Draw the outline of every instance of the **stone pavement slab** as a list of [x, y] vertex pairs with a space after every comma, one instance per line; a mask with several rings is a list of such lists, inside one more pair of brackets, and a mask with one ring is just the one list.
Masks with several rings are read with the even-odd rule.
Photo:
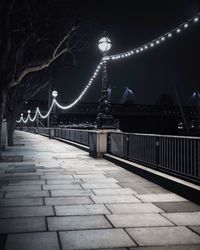
[[40, 233], [36, 233], [16, 234], [12, 234], [8, 235], [8, 238], [7, 238], [5, 250], [60, 250], [57, 234], [54, 232], [38, 232]]
[[91, 199], [96, 203], [109, 203], [107, 204], [112, 203], [130, 203], [141, 202], [140, 200], [135, 197], [131, 195], [121, 195], [117, 196], [117, 195], [114, 196], [108, 195], [104, 196], [91, 196]]
[[185, 212], [195, 212], [200, 211], [200, 206], [196, 204], [189, 201], [185, 201], [181, 202], [156, 202], [154, 203], [155, 205], [163, 210], [168, 213]]
[[108, 228], [112, 228], [112, 226], [105, 217], [101, 215], [95, 215], [97, 216], [90, 215], [92, 216], [78, 216], [58, 217], [51, 217], [47, 218], [48, 227], [50, 231], [61, 230], [70, 230], [89, 229], [93, 229]]
[[1, 188], [1, 190], [6, 191], [30, 191], [41, 190], [41, 186], [39, 185], [34, 185], [26, 186], [28, 185], [23, 186], [22, 184], [22, 186], [16, 185], [18, 186], [13, 185], [11, 186], [5, 186]]
[[174, 224], [179, 225], [200, 225], [200, 212], [187, 212], [183, 213], [164, 213], [163, 216], [173, 222]]
[[36, 218], [24, 218], [0, 219], [0, 233], [9, 233], [26, 232], [45, 231], [46, 231], [46, 227], [45, 218], [43, 217], [38, 217]]
[[61, 232], [59, 233], [61, 241], [62, 249], [65, 250], [86, 249], [96, 249], [107, 248], [124, 247], [128, 247], [137, 245], [134, 242], [123, 229], [105, 229], [103, 230], [91, 230], [77, 231]]
[[87, 174], [89, 175], [74, 175], [72, 176], [76, 179], [102, 179], [106, 178], [106, 176], [102, 174], [95, 175], [91, 174]]
[[82, 187], [78, 184], [68, 184], [64, 185], [66, 184], [61, 185], [63, 184], [53, 185], [55, 184], [49, 185], [50, 184], [46, 185], [42, 185], [43, 190], [55, 190], [59, 189], [57, 190], [74, 189], [82, 189]]
[[[82, 183], [82, 181], [77, 179], [78, 180], [73, 180], [69, 179], [71, 180], [47, 180], [47, 184], [50, 185], [62, 185], [60, 184], [65, 185], [77, 184]], [[45, 184], [44, 182], [43, 184]]]
[[189, 226], [190, 229], [200, 235], [200, 226]]
[[106, 207], [114, 214], [129, 214], [136, 213], [158, 213], [165, 212], [151, 203], [129, 203], [127, 204], [106, 204]]
[[125, 214], [113, 215], [115, 214], [110, 215], [106, 215], [106, 216], [108, 219], [114, 226], [115, 227], [143, 227], [166, 226], [173, 226], [173, 223], [161, 216], [161, 215], [153, 213], [148, 213], [141, 214], [137, 213], [135, 214]]
[[200, 245], [175, 245], [173, 246], [159, 246], [147, 247], [143, 247], [131, 248], [128, 250], [198, 250], [200, 249]]
[[48, 191], [18, 191], [16, 192], [6, 192], [5, 197], [6, 198], [24, 198], [31, 197], [29, 198], [33, 197], [31, 198], [36, 197], [45, 197], [50, 196]]
[[0, 207], [5, 206], [38, 206], [43, 205], [43, 199], [41, 198], [18, 198], [13, 199], [0, 199]]
[[52, 180], [68, 180], [73, 179], [73, 176], [71, 175], [44, 175], [46, 176], [41, 176], [41, 179]]
[[51, 196], [55, 197], [56, 196], [64, 196], [62, 197], [67, 196], [89, 196], [93, 194], [90, 190], [77, 190], [71, 189], [67, 189], [65, 190], [52, 190], [50, 191], [51, 195]]
[[147, 228], [130, 228], [126, 229], [127, 231], [131, 236], [139, 245], [140, 246], [152, 246], [177, 245], [200, 244], [200, 237], [189, 229], [185, 227], [149, 227]]
[[45, 180], [25, 180], [23, 181], [11, 181], [10, 180], [9, 185], [39, 185], [46, 184]]
[[67, 215], [83, 215], [106, 214], [110, 214], [109, 210], [103, 205], [95, 204], [91, 204], [93, 205], [77, 205], [59, 206], [55, 206], [55, 209], [56, 215], [60, 216]]
[[4, 207], [0, 208], [0, 218], [4, 218], [19, 217], [26, 217], [43, 216], [50, 216], [54, 215], [54, 211], [52, 206], [30, 206], [26, 207]]
[[108, 188], [110, 189], [92, 189], [93, 192], [97, 195], [123, 195], [136, 194], [136, 192], [129, 188], [122, 188], [114, 189]]
[[173, 193], [168, 193], [170, 194], [163, 193], [165, 194], [152, 194], [136, 195], [136, 197], [137, 197], [143, 201], [146, 202], [172, 202], [187, 201], [187, 200], [180, 196]]
[[106, 188], [104, 189], [113, 188], [120, 188], [120, 185], [116, 183], [84, 183], [80, 185], [85, 189], [99, 189], [97, 188], [101, 189]]
[[81, 197], [54, 197], [44, 198], [45, 205], [64, 205], [81, 204], [92, 204], [93, 202], [89, 197], [83, 196]]
[[116, 183], [119, 181], [114, 178], [101, 178], [97, 179], [87, 178], [82, 178], [81, 180], [85, 183]]

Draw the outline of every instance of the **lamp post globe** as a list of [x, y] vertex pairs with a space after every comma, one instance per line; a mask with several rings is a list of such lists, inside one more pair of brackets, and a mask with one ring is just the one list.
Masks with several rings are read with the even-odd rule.
[[104, 37], [100, 39], [98, 43], [98, 48], [104, 53], [108, 52], [111, 48], [112, 46], [111, 41], [108, 37]]
[[28, 114], [32, 113], [31, 112], [31, 110], [28, 110]]
[[53, 98], [56, 98], [58, 96], [58, 92], [54, 90], [53, 92], [52, 90], [52, 94]]

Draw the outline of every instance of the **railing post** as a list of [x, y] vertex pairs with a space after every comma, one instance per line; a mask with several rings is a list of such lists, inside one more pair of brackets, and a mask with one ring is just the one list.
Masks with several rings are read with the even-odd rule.
[[54, 139], [54, 129], [53, 128], [49, 128], [49, 139]]
[[111, 132], [116, 132], [116, 130], [109, 130], [101, 129], [103, 130], [98, 130], [89, 132], [89, 155], [96, 158], [102, 158], [103, 156], [107, 151], [107, 146], [108, 146], [107, 142], [108, 134]]
[[159, 157], [159, 153], [160, 139], [159, 137], [156, 137], [156, 165], [158, 170], [159, 168], [160, 161]]

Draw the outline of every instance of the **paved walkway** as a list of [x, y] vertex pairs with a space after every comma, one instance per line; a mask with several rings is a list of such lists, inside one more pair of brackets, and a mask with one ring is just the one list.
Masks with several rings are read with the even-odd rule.
[[83, 249], [154, 250], [181, 250], [195, 250], [200, 249], [200, 207], [177, 195], [162, 188], [155, 184], [127, 171], [122, 168], [103, 159], [99, 160], [91, 158], [83, 151], [58, 141], [49, 139], [41, 136], [22, 132], [16, 132], [15, 146], [9, 148], [7, 155], [23, 155], [25, 161], [13, 163], [0, 163], [0, 250], [52, 250]]

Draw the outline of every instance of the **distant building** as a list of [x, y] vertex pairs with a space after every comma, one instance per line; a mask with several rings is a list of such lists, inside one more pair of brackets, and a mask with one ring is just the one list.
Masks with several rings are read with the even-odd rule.
[[132, 90], [127, 87], [109, 87], [108, 90], [108, 98], [111, 103], [129, 104], [134, 104], [134, 100], [135, 96]]

